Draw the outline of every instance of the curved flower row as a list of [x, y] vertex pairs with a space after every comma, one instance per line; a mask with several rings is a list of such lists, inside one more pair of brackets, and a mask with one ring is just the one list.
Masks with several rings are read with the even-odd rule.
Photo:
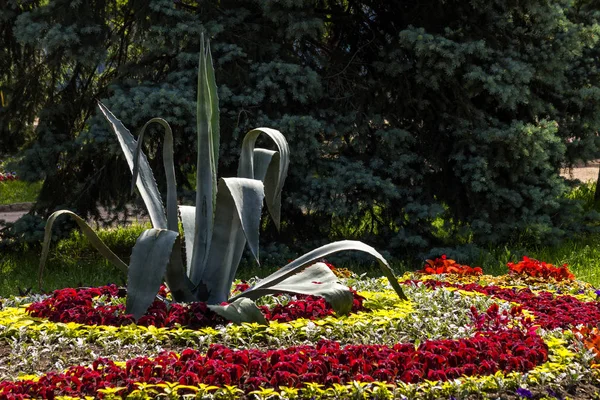
[[[55, 290], [52, 296], [29, 305], [26, 310], [32, 317], [49, 319], [49, 321], [67, 323], [72, 322], [89, 325], [125, 326], [135, 323], [133, 316], [125, 313], [125, 308], [123, 301], [125, 293], [115, 285], [108, 285], [103, 287], [74, 289], [70, 288]], [[146, 314], [137, 321], [137, 325], [144, 326], [153, 326], [159, 328], [181, 326], [193, 329], [222, 325], [228, 322], [208, 308], [206, 303], [199, 302], [187, 304], [175, 303], [168, 305], [163, 301], [155, 300], [150, 306]], [[334, 310], [322, 297], [312, 296], [297, 296], [296, 300], [290, 301], [285, 304], [278, 304], [273, 307], [261, 306], [260, 308], [268, 321], [288, 322], [299, 318], [318, 319], [334, 314]], [[354, 313], [367, 310], [363, 307], [363, 298], [351, 289], [354, 296], [352, 311]], [[164, 286], [159, 294], [163, 297], [167, 297], [168, 293]]]
[[502, 288], [497, 286], [482, 286], [475, 283], [463, 285], [431, 280], [422, 282], [431, 289], [442, 287], [451, 287], [467, 291], [475, 291], [496, 298], [520, 304], [525, 309], [532, 312], [535, 317], [536, 324], [546, 329], [567, 328], [572, 328], [579, 325], [595, 326], [600, 323], [600, 303], [594, 301], [590, 302], [582, 301], [570, 295], [557, 295], [549, 292], [543, 291], [536, 294], [529, 289]]
[[[399, 302], [383, 281], [347, 279], [348, 284], [356, 287], [364, 298], [363, 309], [342, 318], [324, 314], [317, 299], [272, 298], [262, 310], [275, 313], [269, 326], [246, 324], [240, 326], [219, 324], [194, 330], [188, 305], [171, 316], [173, 326], [167, 324], [173, 306], [156, 309], [146, 326], [90, 326], [72, 322], [49, 322], [45, 315], [29, 316], [16, 302], [0, 311], [0, 339], [10, 337], [15, 353], [4, 359], [14, 360], [25, 352], [18, 343], [23, 340], [38, 344], [59, 340], [62, 345], [75, 346], [88, 343], [100, 348], [115, 349], [116, 343], [151, 342], [164, 345], [175, 351], [148, 353], [140, 346], [137, 354], [125, 355], [119, 350], [121, 362], [101, 357], [92, 362], [74, 361], [78, 366], [14, 380], [2, 380], [2, 354], [0, 358], [0, 398], [54, 397], [60, 395], [77, 397], [138, 398], [168, 397], [229, 398], [244, 395], [260, 398], [391, 398], [440, 398], [461, 397], [478, 392], [510, 391], [520, 397], [539, 397], [562, 398], [561, 386], [583, 380], [600, 383], [594, 359], [599, 353], [598, 331], [593, 327], [600, 322], [600, 311], [591, 287], [570, 279], [562, 272], [557, 276], [516, 271], [509, 277], [495, 277], [466, 273], [472, 267], [460, 266], [460, 271], [449, 271], [456, 263], [446, 259], [443, 275], [408, 275], [405, 283], [411, 302]], [[101, 288], [85, 292], [60, 292], [39, 309], [65, 319], [73, 315], [88, 315], [70, 309], [84, 307], [88, 313], [100, 308], [109, 319], [123, 314], [122, 299], [116, 288]], [[317, 345], [297, 345], [308, 340]]]
[[97, 359], [91, 367], [73, 366], [63, 373], [49, 373], [36, 380], [5, 381], [0, 383], [0, 395], [23, 395], [36, 398], [60, 395], [79, 396], [94, 395], [100, 389], [122, 387], [127, 395], [136, 389], [136, 383], [156, 384], [170, 382], [196, 387], [201, 384], [224, 386], [235, 385], [247, 392], [266, 386], [275, 387], [283, 386], [300, 388], [305, 381], [327, 385], [348, 383], [353, 381], [370, 382], [376, 380], [383, 381], [415, 383], [425, 379], [444, 381], [462, 376], [489, 375], [498, 372], [527, 371], [548, 360], [548, 350], [542, 338], [535, 334], [528, 334], [516, 329], [497, 332], [481, 332], [469, 339], [428, 341], [415, 348], [414, 343], [398, 344], [392, 347], [377, 345], [350, 345], [342, 348], [339, 343], [323, 340], [315, 346], [306, 345], [267, 351], [255, 350], [233, 350], [221, 345], [213, 345], [204, 356], [196, 350], [188, 349], [179, 354], [171, 352], [162, 353], [154, 359], [143, 357], [128, 360], [124, 368], [107, 359]]
[[[380, 280], [370, 279], [381, 287], [380, 292], [359, 292], [365, 297], [364, 306], [373, 311], [352, 313], [347, 316], [336, 317], [332, 315], [316, 320], [301, 318], [287, 322], [272, 321], [267, 327], [254, 324], [231, 325], [191, 329], [182, 327], [168, 328], [145, 327], [132, 324], [118, 327], [106, 325], [85, 325], [77, 323], [54, 323], [44, 319], [30, 317], [23, 307], [7, 307], [0, 311], [0, 338], [42, 340], [52, 343], [56, 337], [71, 338], [97, 344], [103, 348], [112, 349], [115, 343], [133, 343], [142, 342], [161, 343], [170, 347], [185, 345], [205, 349], [212, 343], [224, 342], [234, 346], [244, 346], [250, 344], [264, 346], [288, 346], [299, 342], [327, 337], [345, 343], [383, 343], [391, 345], [398, 342], [421, 341], [431, 338], [459, 338], [472, 336], [474, 331], [469, 325], [471, 318], [470, 306], [474, 305], [483, 312], [494, 302], [489, 297], [473, 292], [438, 290], [432, 292], [424, 286], [410, 286], [405, 289], [412, 301], [408, 302], [399, 301], [392, 291]], [[19, 358], [20, 350], [16, 347], [11, 354]], [[507, 304], [502, 306], [505, 310], [511, 307]]]

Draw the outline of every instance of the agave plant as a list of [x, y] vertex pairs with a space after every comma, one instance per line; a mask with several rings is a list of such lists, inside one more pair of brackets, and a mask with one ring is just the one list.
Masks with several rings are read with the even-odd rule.
[[[289, 150], [287, 141], [279, 131], [268, 128], [257, 128], [247, 133], [243, 141], [238, 170], [238, 178], [217, 178], [219, 147], [219, 115], [217, 89], [209, 46], [202, 37], [199, 63], [197, 105], [197, 190], [195, 206], [178, 206], [176, 202], [176, 186], [173, 152], [173, 136], [169, 124], [161, 118], [150, 119], [142, 128], [137, 141], [107, 107], [99, 102], [98, 108], [114, 130], [133, 176], [132, 189], [136, 186], [148, 210], [152, 227], [141, 234], [133, 248], [128, 266], [104, 244], [82, 218], [67, 210], [56, 211], [50, 216], [46, 225], [39, 272], [39, 284], [41, 289], [43, 269], [48, 256], [52, 225], [58, 216], [66, 214], [75, 219], [85, 235], [104, 256], [128, 275], [126, 310], [137, 319], [143, 315], [156, 296], [163, 281], [170, 290], [174, 301], [183, 302], [204, 301], [216, 312], [235, 322], [266, 322], [253, 300], [267, 294], [283, 293], [320, 295], [324, 297], [338, 313], [348, 313], [352, 304], [352, 294], [323, 263], [314, 262], [333, 253], [345, 250], [360, 250], [374, 256], [400, 298], [407, 299], [386, 260], [372, 247], [357, 241], [340, 241], [323, 246], [308, 253], [261, 280], [253, 287], [231, 298], [230, 292], [246, 243], [257, 262], [259, 258], [259, 231], [263, 202], [278, 230], [280, 225], [281, 195], [289, 164]], [[150, 123], [159, 123], [164, 129], [163, 163], [167, 182], [166, 212], [153, 174], [142, 148], [145, 129]], [[266, 135], [276, 144], [277, 151], [254, 147], [259, 135]], [[179, 233], [180, 219], [184, 230], [184, 240]]]

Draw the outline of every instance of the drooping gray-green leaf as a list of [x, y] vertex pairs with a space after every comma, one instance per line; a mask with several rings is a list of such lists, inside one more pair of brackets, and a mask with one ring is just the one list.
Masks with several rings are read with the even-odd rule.
[[241, 298], [227, 305], [208, 305], [209, 309], [215, 312], [224, 318], [237, 324], [240, 324], [244, 322], [249, 323], [253, 323], [255, 322], [262, 325], [269, 325], [263, 314], [253, 301], [247, 298]]
[[273, 157], [277, 152], [271, 150], [260, 148], [254, 148], [254, 157], [253, 164], [254, 172], [253, 177], [264, 182], [266, 177], [268, 168], [272, 161]]
[[365, 252], [374, 256], [377, 260], [382, 271], [401, 300], [408, 300], [404, 293], [396, 278], [384, 257], [373, 248], [359, 241], [354, 241], [346, 240], [331, 243], [318, 248], [302, 256], [283, 267], [271, 275], [261, 280], [253, 287], [240, 294], [237, 295], [229, 300], [232, 301], [242, 297], [247, 297], [251, 298], [252, 292], [271, 287], [278, 284], [299, 271], [318, 260], [338, 252], [348, 250], [357, 250]]
[[[132, 184], [132, 191], [138, 174], [140, 154], [143, 154], [142, 150], [142, 146], [146, 129], [151, 123], [158, 123], [164, 128], [165, 132], [163, 148], [163, 163], [167, 186], [167, 228], [172, 231], [178, 232], [177, 192], [174, 163], [173, 148], [173, 136], [171, 128], [167, 121], [161, 118], [153, 118], [146, 123], [142, 128], [139, 134], [137, 142], [137, 146], [133, 156], [134, 165], [132, 173], [133, 177]], [[170, 259], [165, 274], [165, 281], [171, 292], [175, 301], [194, 301], [192, 291], [193, 286], [187, 275], [186, 270], [183, 265], [181, 240], [178, 238], [174, 244]]]
[[52, 236], [52, 227], [57, 217], [61, 215], [68, 215], [73, 218], [80, 228], [82, 232], [94, 247], [108, 260], [124, 272], [127, 273], [128, 267], [117, 255], [112, 252], [96, 234], [92, 228], [80, 217], [74, 213], [68, 210], [60, 210], [51, 214], [46, 223], [43, 245], [38, 274], [38, 285], [40, 290], [42, 290], [43, 278], [43, 273], [49, 252], [49, 249]]
[[171, 255], [172, 249], [177, 237], [179, 233], [165, 229], [150, 229], [143, 232], [138, 239], [132, 251], [128, 274], [128, 283], [126, 305], [126, 312], [133, 315], [137, 321], [146, 311], [154, 299], [159, 290], [161, 284]]
[[326, 264], [321, 262], [314, 264], [274, 285], [253, 290], [242, 293], [241, 296], [248, 292], [247, 298], [255, 300], [265, 295], [283, 293], [322, 296], [331, 305], [338, 315], [346, 314], [351, 310], [353, 303], [353, 296], [348, 287], [340, 283], [337, 277]]
[[240, 178], [221, 178], [219, 182], [216, 215], [208, 261], [204, 269], [200, 269], [193, 265], [191, 273], [192, 281], [196, 283], [201, 282], [207, 286], [209, 293], [208, 304], [218, 304], [227, 300], [235, 274], [241, 258], [246, 241], [258, 262], [259, 230], [262, 206], [264, 195], [263, 184], [259, 180]]
[[208, 56], [208, 50], [205, 46], [204, 36], [202, 34], [199, 60], [197, 104], [197, 156], [196, 207], [196, 217], [194, 237], [193, 268], [204, 268], [207, 261], [212, 235], [217, 188], [217, 165], [219, 132], [218, 126], [214, 126], [214, 121], [218, 119], [218, 99], [216, 99], [216, 84], [214, 80], [214, 73], [211, 60]]
[[[167, 221], [164, 208], [158, 188], [155, 179], [146, 157], [143, 153], [140, 154], [139, 169], [139, 175], [135, 182], [148, 211], [153, 227], [157, 229], [167, 229]], [[102, 103], [98, 102], [98, 106], [104, 117], [111, 125], [117, 137], [128, 164], [131, 171], [133, 171], [133, 155], [138, 144], [127, 128]]]
[[278, 191], [280, 162], [280, 156], [278, 152], [260, 148], [254, 149], [254, 178], [263, 181], [265, 188], [265, 201], [270, 215], [275, 224], [278, 231], [280, 227], [281, 205], [281, 190]]
[[[269, 128], [256, 128], [247, 133], [243, 141], [238, 168], [238, 176], [241, 177], [258, 179], [257, 174], [257, 170], [254, 165], [256, 140], [260, 134], [265, 134], [271, 138], [278, 148], [278, 159], [274, 154], [269, 164], [265, 179], [265, 190], [268, 210], [278, 230], [280, 226], [281, 193], [286, 178], [290, 160], [289, 153], [289, 147], [286, 139], [279, 131]], [[263, 159], [265, 155], [261, 155], [259, 159]], [[262, 171], [263, 166], [259, 167]]]
[[163, 163], [167, 186], [167, 228], [174, 231], [178, 231], [177, 202], [177, 190], [174, 164], [173, 137], [171, 128], [167, 121], [161, 118], [151, 118], [142, 128], [139, 134], [136, 148], [133, 155], [132, 183], [131, 190], [133, 191], [134, 186], [137, 179], [140, 164], [139, 163], [140, 154], [143, 154], [142, 148], [145, 131], [148, 126], [152, 123], [158, 123], [164, 128], [165, 132], [163, 148]]
[[192, 258], [195, 233], [196, 228], [195, 223], [195, 216], [196, 208], [193, 206], [179, 206], [180, 215], [183, 227], [185, 240], [185, 244], [186, 264], [187, 266], [186, 273], [189, 278], [192, 262]]

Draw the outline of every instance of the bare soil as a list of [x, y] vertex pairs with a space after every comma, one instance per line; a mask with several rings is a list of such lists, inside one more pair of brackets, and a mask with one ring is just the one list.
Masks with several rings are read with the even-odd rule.
[[596, 181], [598, 177], [598, 172], [600, 168], [600, 160], [597, 160], [590, 162], [586, 165], [583, 165], [576, 168], [570, 169], [564, 169], [561, 171], [561, 175], [567, 178], [572, 179], [577, 179], [583, 182]]
[[[2, 226], [2, 220], [6, 223], [12, 223], [16, 221], [28, 212], [32, 205], [32, 203], [15, 203], [17, 204], [0, 205], [0, 226]], [[149, 221], [148, 215], [130, 212], [127, 219], [127, 223], [144, 223]], [[104, 217], [108, 217], [108, 212], [100, 207], [100, 212]], [[119, 220], [123, 220], [123, 215], [119, 214]]]

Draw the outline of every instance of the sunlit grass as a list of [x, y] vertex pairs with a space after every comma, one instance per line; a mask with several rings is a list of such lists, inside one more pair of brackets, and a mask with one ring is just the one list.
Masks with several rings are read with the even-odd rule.
[[600, 234], [590, 234], [567, 240], [556, 246], [512, 247], [497, 248], [481, 253], [479, 260], [472, 262], [473, 266], [481, 266], [486, 274], [495, 275], [500, 275], [508, 273], [507, 262], [519, 262], [525, 256], [559, 266], [566, 264], [578, 279], [588, 282], [595, 286], [600, 287]]
[[10, 181], [4, 181], [0, 182], [0, 205], [7, 204], [30, 202], [35, 202], [42, 187], [42, 181], [32, 183], [19, 180], [12, 180]]
[[[600, 287], [600, 235], [588, 235], [566, 241], [558, 246], [552, 246], [514, 249], [508, 248], [491, 249], [481, 253], [480, 259], [471, 263], [472, 266], [481, 266], [486, 274], [499, 275], [508, 273], [506, 262], [517, 262], [525, 255], [560, 266], [566, 263], [577, 278]], [[98, 255], [81, 233], [75, 231], [71, 236], [58, 242], [51, 251], [44, 275], [44, 291], [50, 291], [58, 288], [101, 285], [109, 283], [124, 284], [126, 277], [114, 266]], [[37, 293], [37, 279], [39, 263], [39, 250], [3, 255], [0, 261], [0, 297], [18, 295], [20, 291], [30, 288]], [[126, 228], [118, 228], [99, 230], [99, 235], [124, 261], [128, 262], [131, 249], [142, 230], [149, 226], [133, 225]], [[263, 277], [275, 271], [280, 265], [256, 265], [250, 261], [240, 267], [238, 275], [239, 279], [248, 279], [255, 276]], [[372, 265], [350, 265], [340, 264], [335, 266], [347, 268], [360, 275], [375, 276], [382, 274], [374, 262]], [[399, 276], [410, 269], [404, 262], [392, 262], [392, 267]]]
[[[47, 292], [57, 289], [67, 287], [97, 286], [109, 283], [124, 284], [125, 276], [114, 266], [106, 261], [97, 258], [89, 259], [82, 258], [76, 259], [63, 256], [56, 256], [51, 258], [46, 267], [44, 278], [43, 291]], [[0, 262], [0, 297], [5, 297], [22, 294], [28, 291], [39, 293], [37, 280], [39, 263], [39, 255], [31, 252], [24, 254], [5, 254]]]
[[[51, 249], [43, 277], [43, 291], [50, 291], [58, 288], [103, 285], [108, 283], [125, 284], [126, 276], [117, 268], [100, 256], [81, 232], [75, 229], [67, 238], [58, 241]], [[0, 259], [0, 297], [18, 294], [24, 290], [30, 289], [34, 292], [39, 292], [37, 279], [39, 270], [40, 250], [36, 249], [15, 253], [4, 254]], [[144, 229], [148, 229], [151, 225], [134, 224], [126, 227], [121, 227], [97, 230], [98, 236], [125, 262], [129, 261], [130, 254], [137, 238]]]
[[[555, 246], [529, 246], [525, 244], [517, 244], [510, 247], [501, 247], [484, 250], [469, 265], [474, 266], [481, 266], [486, 274], [499, 275], [508, 273], [506, 262], [518, 262], [525, 255], [559, 266], [567, 263], [572, 272], [580, 279], [600, 287], [600, 234], [589, 234], [575, 237]], [[76, 230], [68, 237], [53, 245], [44, 276], [44, 290], [48, 291], [62, 287], [102, 285], [111, 282], [124, 285], [126, 277], [116, 268], [103, 259], [89, 243], [80, 231]], [[19, 294], [20, 291], [30, 288], [37, 293], [37, 280], [40, 249], [0, 255], [0, 297]], [[150, 228], [149, 224], [134, 224], [130, 226], [98, 230], [98, 236], [127, 263], [136, 240], [143, 230]], [[247, 279], [255, 276], [264, 277], [283, 265], [256, 265], [252, 260], [246, 260], [240, 267], [238, 274], [239, 279]], [[598, 208], [593, 199], [595, 183], [588, 183], [577, 188], [570, 192], [569, 197], [583, 201], [587, 210]], [[381, 272], [375, 263], [364, 265], [341, 263], [335, 266], [347, 268], [360, 275], [379, 276]], [[418, 261], [409, 266], [406, 262], [392, 261], [392, 267], [399, 276], [406, 271], [421, 267]], [[5, 191], [0, 191], [1, 199], [5, 198]], [[16, 182], [7, 182], [12, 185]]]

